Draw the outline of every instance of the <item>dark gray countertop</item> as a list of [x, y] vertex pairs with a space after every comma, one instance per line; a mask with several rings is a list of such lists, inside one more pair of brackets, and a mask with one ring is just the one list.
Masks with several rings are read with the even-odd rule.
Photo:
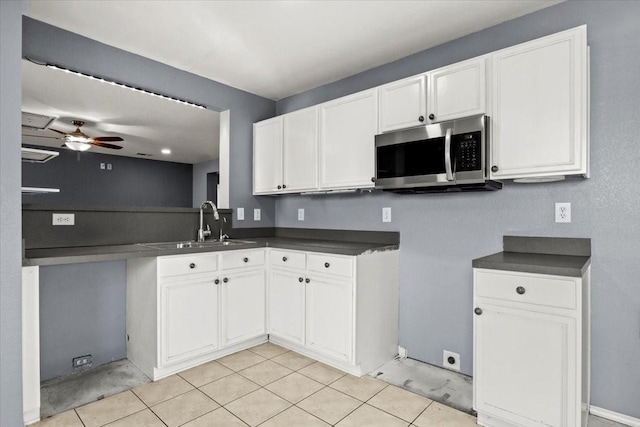
[[243, 237], [243, 240], [248, 240], [252, 242], [228, 246], [213, 246], [202, 248], [166, 249], [158, 249], [140, 244], [78, 247], [35, 249], [26, 250], [22, 266], [39, 266], [108, 261], [124, 260], [132, 258], [147, 257], [233, 250], [270, 247], [277, 248], [355, 256], [369, 252], [397, 249], [400, 245], [396, 244], [310, 239], [279, 237], [263, 237], [257, 238]]
[[503, 241], [505, 251], [472, 260], [472, 267], [477, 268], [554, 275], [576, 277], [581, 277], [589, 266], [591, 261], [590, 239], [573, 238], [522, 237], [518, 236], [504, 236]]
[[529, 253], [507, 252], [501, 252], [495, 254], [473, 260], [472, 267], [477, 268], [543, 274], [576, 277], [581, 277], [586, 270], [590, 263], [590, 257], [586, 256], [579, 256], [557, 255]]

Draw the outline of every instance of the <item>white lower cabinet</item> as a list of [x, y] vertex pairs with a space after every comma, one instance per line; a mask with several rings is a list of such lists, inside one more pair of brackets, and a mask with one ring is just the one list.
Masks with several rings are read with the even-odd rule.
[[127, 358], [154, 381], [199, 364], [266, 341], [265, 324], [265, 294], [264, 249], [251, 249], [220, 252], [133, 259], [127, 261], [126, 321], [127, 325]]
[[589, 381], [588, 330], [589, 272], [582, 278], [566, 277], [492, 270], [474, 269], [474, 408], [478, 413], [478, 425], [498, 427], [523, 426], [577, 427], [585, 423], [588, 412]]
[[219, 291], [214, 278], [208, 277], [197, 280], [180, 280], [162, 283], [160, 286], [161, 292], [160, 325], [161, 331], [161, 359], [162, 365], [173, 363], [218, 350], [218, 300]]
[[265, 276], [264, 267], [259, 270], [235, 272], [222, 274], [222, 298], [221, 303], [223, 324], [222, 345], [227, 346], [241, 342], [262, 335], [266, 334], [265, 325]]
[[353, 285], [351, 281], [329, 279], [315, 276], [307, 277], [307, 289], [306, 344], [311, 349], [325, 354], [336, 359], [350, 362], [352, 357], [352, 340], [354, 328], [353, 321]]
[[397, 355], [398, 335], [398, 251], [386, 251], [354, 256], [345, 256], [312, 252], [270, 249], [269, 263], [270, 341], [291, 349], [358, 376], [370, 372]]

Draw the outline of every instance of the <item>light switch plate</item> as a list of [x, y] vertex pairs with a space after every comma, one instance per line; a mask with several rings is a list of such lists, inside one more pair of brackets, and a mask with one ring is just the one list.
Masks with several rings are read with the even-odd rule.
[[298, 211], [298, 221], [304, 221], [305, 213], [305, 212], [304, 208], [299, 208]]
[[240, 207], [238, 208], [237, 209], [237, 220], [244, 220], [244, 208]]
[[383, 207], [382, 210], [382, 222], [391, 222], [391, 207]]
[[74, 225], [75, 223], [75, 215], [71, 213], [53, 213], [52, 216], [52, 225], [56, 226], [61, 225]]
[[260, 221], [261, 219], [261, 209], [257, 208], [255, 208], [254, 211], [254, 221]]

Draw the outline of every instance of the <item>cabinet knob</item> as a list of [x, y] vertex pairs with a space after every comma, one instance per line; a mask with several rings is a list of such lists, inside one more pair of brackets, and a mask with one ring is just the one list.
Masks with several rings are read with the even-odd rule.
[[286, 187], [285, 183], [284, 185], [283, 183], [282, 188], [285, 189]]
[[285, 256], [283, 256], [282, 259], [283, 262], [286, 262], [288, 258]]
[[298, 279], [301, 284], [304, 280], [303, 277], [299, 277], [299, 279]]
[[495, 165], [491, 167], [491, 171], [493, 172], [497, 172], [499, 170], [498, 166]]
[[229, 279], [225, 277], [224, 279], [223, 277], [223, 282], [226, 283], [230, 280]]
[[214, 282], [217, 286], [220, 282], [220, 280], [219, 279], [215, 279]]
[[425, 118], [424, 120], [424, 116], [419, 116], [418, 120], [421, 122], [424, 122]]
[[310, 283], [310, 279], [308, 278], [306, 278], [305, 281], [306, 283]]
[[481, 315], [483, 311], [481, 308], [477, 307], [476, 309], [475, 307], [474, 313], [477, 315]]
[[277, 189], [281, 189], [282, 187], [283, 186], [279, 185], [278, 184]]
[[326, 262], [325, 262], [324, 266], [325, 268], [329, 268], [330, 267], [330, 263]]
[[428, 116], [430, 120], [434, 120], [435, 119], [435, 115], [432, 113], [433, 114], [429, 114], [429, 116]]
[[190, 263], [189, 267], [192, 269], [194, 269], [196, 267], [195, 263]]
[[524, 287], [520, 286], [519, 285], [516, 289], [516, 292], [521, 295], [525, 294], [526, 291]]
[[250, 258], [246, 257], [242, 259], [244, 260], [243, 261], [246, 263], [250, 260], [248, 259]]
[[374, 178], [373, 176], [371, 179], [372, 182], [375, 182], [376, 180], [375, 176]]

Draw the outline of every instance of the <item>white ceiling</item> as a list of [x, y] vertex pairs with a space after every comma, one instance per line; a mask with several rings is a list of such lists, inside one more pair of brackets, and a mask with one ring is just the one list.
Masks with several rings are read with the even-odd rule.
[[[210, 110], [200, 109], [49, 68], [23, 60], [23, 111], [57, 118], [49, 127], [65, 132], [72, 132], [76, 128], [70, 123], [73, 119], [87, 122], [81, 130], [90, 137], [107, 136], [121, 136], [125, 141], [111, 143], [124, 147], [120, 151], [92, 146], [91, 152], [193, 164], [219, 158], [219, 113]], [[23, 143], [62, 149], [61, 135], [49, 130], [41, 131], [23, 128]], [[162, 148], [169, 148], [172, 152], [169, 156], [161, 153]], [[152, 154], [150, 158], [141, 156], [136, 153]]]
[[63, 0], [40, 1], [30, 0], [28, 16], [99, 41], [264, 97], [276, 100], [343, 78], [558, 3], [563, 0], [532, 0], [314, 1], [125, 1]]

